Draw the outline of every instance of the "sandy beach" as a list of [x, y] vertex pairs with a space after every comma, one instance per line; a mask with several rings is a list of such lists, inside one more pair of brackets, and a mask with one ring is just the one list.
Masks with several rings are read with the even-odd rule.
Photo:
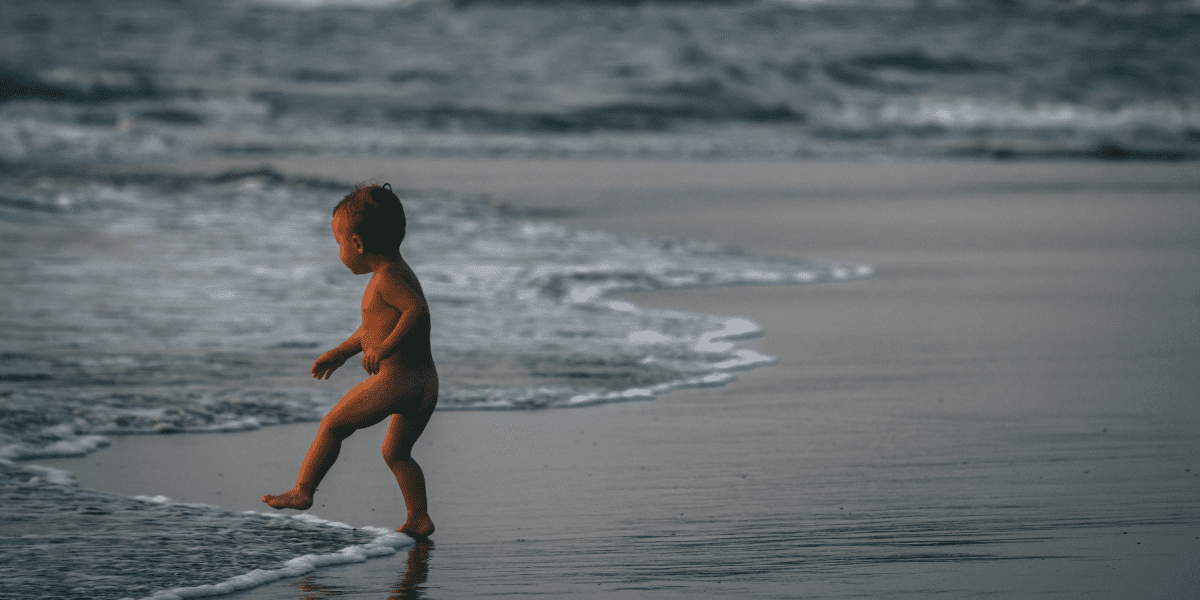
[[[873, 264], [876, 277], [851, 283], [638, 293], [625, 298], [641, 305], [749, 317], [766, 328], [755, 349], [779, 357], [778, 364], [746, 372], [726, 388], [675, 391], [651, 401], [546, 411], [438, 412], [413, 453], [426, 471], [436, 535], [414, 551], [235, 594], [232, 598], [454, 598], [487, 596], [837, 598], [947, 597], [1188, 598], [1200, 587], [1200, 236], [1200, 168], [1194, 163], [1055, 162], [751, 163], [459, 160], [338, 160], [315, 158], [203, 162], [122, 169], [214, 174], [266, 166], [290, 178], [388, 181], [398, 188], [484, 194], [530, 218], [644, 236], [711, 240], [757, 253]], [[162, 495], [239, 510], [267, 510], [257, 498], [288, 489], [317, 426], [312, 422], [243, 433], [121, 437], [86, 458], [35, 461], [75, 472], [81, 486], [122, 494]], [[378, 453], [383, 426], [356, 433], [318, 493], [315, 515], [356, 525], [399, 526], [403, 513], [399, 491]], [[362, 374], [347, 368], [320, 385], [346, 391]]]

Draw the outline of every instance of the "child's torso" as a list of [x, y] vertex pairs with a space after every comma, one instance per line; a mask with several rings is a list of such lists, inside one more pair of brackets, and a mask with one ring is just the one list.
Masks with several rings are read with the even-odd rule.
[[[367, 286], [362, 303], [362, 347], [366, 349], [378, 346], [393, 332], [402, 316], [402, 312], [386, 302], [377, 288], [382, 278], [376, 274]], [[392, 368], [403, 368], [408, 369], [433, 367], [430, 343], [430, 320], [425, 309], [411, 329], [407, 331], [394, 348], [392, 354], [382, 361], [381, 370]], [[423, 306], [425, 301], [419, 282], [406, 264], [401, 263], [397, 285], [404, 286]]]

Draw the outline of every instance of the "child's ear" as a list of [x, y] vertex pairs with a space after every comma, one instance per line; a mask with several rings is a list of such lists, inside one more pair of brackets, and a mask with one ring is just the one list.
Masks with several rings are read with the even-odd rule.
[[362, 238], [357, 234], [353, 234], [351, 237], [351, 241], [354, 246], [356, 250], [359, 254], [364, 254], [365, 248]]

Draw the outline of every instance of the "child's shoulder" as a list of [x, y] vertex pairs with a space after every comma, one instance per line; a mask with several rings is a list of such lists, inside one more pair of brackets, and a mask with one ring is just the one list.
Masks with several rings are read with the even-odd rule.
[[375, 284], [376, 292], [381, 294], [388, 299], [394, 298], [398, 300], [402, 299], [409, 302], [415, 301], [424, 304], [425, 300], [421, 286], [414, 271], [401, 259], [397, 263], [386, 269], [381, 269], [375, 273]]

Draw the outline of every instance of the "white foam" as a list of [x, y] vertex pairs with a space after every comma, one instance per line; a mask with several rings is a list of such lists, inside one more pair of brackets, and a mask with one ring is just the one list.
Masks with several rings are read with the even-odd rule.
[[564, 403], [565, 406], [578, 407], [624, 400], [647, 400], [652, 399], [662, 390], [657, 390], [653, 388], [630, 388], [619, 392], [598, 393], [580, 394], [571, 398]]
[[722, 370], [745, 369], [775, 363], [778, 359], [775, 357], [757, 352], [749, 349], [740, 349], [735, 354], [735, 358], [713, 364], [714, 368]]
[[639, 344], [650, 344], [667, 342], [672, 339], [656, 331], [647, 330], [633, 332], [628, 335], [629, 341]]
[[712, 373], [702, 376], [687, 380], [688, 387], [717, 387], [725, 385], [737, 378], [728, 373]]
[[637, 306], [631, 303], [623, 301], [610, 301], [606, 304], [610, 309], [622, 312], [639, 312], [640, 310]]
[[36, 465], [25, 465], [24, 469], [38, 473], [35, 477], [31, 479], [31, 483], [38, 481], [45, 481], [54, 484], [75, 487], [79, 486], [74, 473], [64, 470]]
[[744, 271], [741, 275], [742, 280], [751, 283], [771, 284], [780, 283], [786, 281], [784, 274], [777, 271]]
[[734, 347], [733, 343], [725, 340], [756, 336], [762, 333], [762, 327], [749, 319], [734, 317], [726, 320], [722, 329], [717, 331], [705, 333], [694, 347], [698, 352], [715, 353], [726, 353]]
[[[216, 584], [176, 588], [157, 592], [143, 600], [174, 600], [221, 595], [258, 587], [286, 578], [301, 576], [323, 567], [364, 562], [369, 559], [395, 554], [399, 549], [414, 545], [416, 541], [408, 535], [382, 528], [368, 526], [360, 529], [375, 534], [376, 538], [365, 544], [348, 546], [333, 554], [311, 554], [287, 560], [279, 569], [257, 569]], [[310, 524], [340, 528], [355, 529], [348, 524], [322, 519], [312, 514], [284, 515], [244, 510], [244, 514], [256, 514], [273, 518], [290, 519]], [[172, 500], [164, 496], [134, 496], [135, 499], [153, 503], [174, 504]]]
[[1165, 127], [1179, 129], [1200, 127], [1200, 107], [1159, 102], [1138, 102], [1112, 109], [1106, 109], [1085, 105], [1066, 103], [1042, 103], [1027, 105], [1010, 102], [994, 102], [969, 98], [957, 99], [922, 99], [916, 100], [899, 100], [887, 103], [874, 118], [861, 114], [856, 117], [864, 124], [869, 123], [874, 126], [900, 126], [913, 128], [934, 126], [961, 129], [1079, 129], [1093, 131], [1111, 131], [1141, 128], [1158, 129]]
[[[17, 460], [26, 460], [42, 458], [56, 458], [84, 456], [100, 448], [108, 446], [111, 442], [107, 437], [99, 435], [87, 435], [83, 436], [72, 436], [47, 445], [38, 447], [27, 443], [11, 443], [0, 446], [0, 459]], [[64, 429], [73, 425], [65, 424]]]
[[734, 317], [726, 320], [722, 329], [707, 335], [712, 339], [729, 339], [747, 337], [758, 335], [762, 333], [762, 326], [748, 319], [739, 317]]
[[43, 457], [71, 457], [84, 456], [102, 447], [108, 446], [111, 442], [107, 437], [96, 435], [86, 435], [60, 440], [40, 450], [39, 454]]
[[151, 497], [149, 496], [138, 495], [132, 497], [133, 499], [145, 502], [164, 504], [169, 504], [173, 503], [171, 498], [161, 495]]
[[601, 289], [596, 286], [586, 286], [588, 287], [577, 288], [572, 290], [570, 296], [571, 301], [578, 303], [588, 302], [600, 295]]
[[192, 428], [191, 431], [202, 432], [230, 432], [251, 431], [259, 429], [265, 425], [278, 424], [269, 419], [260, 419], [256, 417], [247, 417], [242, 419], [219, 423], [208, 427]]
[[61, 423], [56, 425], [46, 427], [42, 429], [42, 435], [60, 438], [68, 438], [74, 436], [77, 432], [76, 427], [74, 423]]
[[347, 529], [355, 529], [354, 527], [348, 524], [340, 522], [326, 520], [309, 513], [300, 513], [302, 514], [290, 515], [292, 519], [312, 524], [324, 525], [332, 527]]

